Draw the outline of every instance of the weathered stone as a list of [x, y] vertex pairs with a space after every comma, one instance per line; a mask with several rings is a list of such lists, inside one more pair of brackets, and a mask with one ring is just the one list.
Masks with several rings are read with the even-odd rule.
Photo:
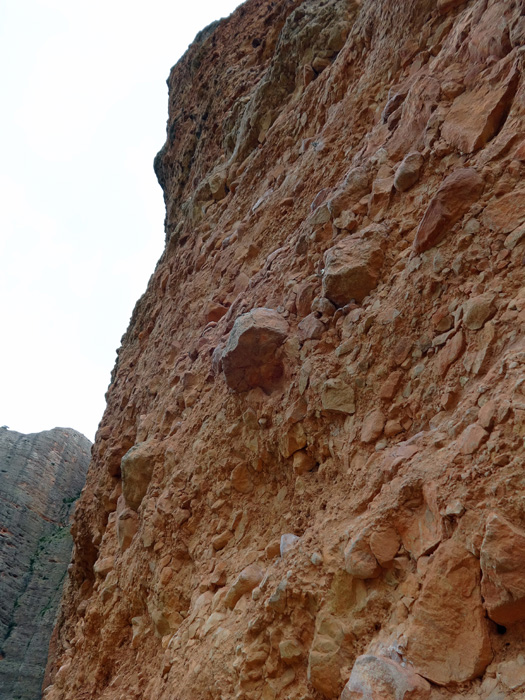
[[418, 488], [414, 488], [410, 493], [409, 508], [399, 508], [395, 518], [395, 526], [401, 538], [404, 547], [416, 560], [434, 550], [439, 544], [443, 538], [443, 525], [438, 506], [435, 486], [431, 482]]
[[285, 579], [280, 581], [276, 588], [268, 600], [268, 607], [274, 611], [281, 614], [285, 611], [286, 607], [287, 597], [287, 580]]
[[120, 550], [125, 551], [130, 546], [134, 536], [138, 530], [139, 523], [137, 514], [132, 508], [126, 508], [117, 516], [117, 533]]
[[342, 693], [341, 700], [429, 700], [431, 685], [406, 664], [402, 665], [391, 659], [368, 654], [358, 657], [352, 669], [351, 676]]
[[462, 434], [459, 440], [459, 445], [461, 454], [470, 455], [476, 452], [484, 442], [488, 439], [489, 435], [483, 427], [477, 423], [475, 423], [468, 426], [467, 427]]
[[480, 676], [492, 659], [492, 653], [487, 626], [481, 601], [479, 564], [477, 559], [464, 549], [463, 545], [453, 539], [441, 544], [428, 569], [420, 595], [414, 606], [406, 633], [407, 643], [406, 656], [420, 675], [439, 685], [464, 682]]
[[127, 506], [136, 511], [139, 507], [145, 495], [151, 479], [158, 455], [157, 444], [153, 442], [142, 442], [132, 447], [124, 456], [121, 462], [122, 484], [122, 491]]
[[226, 183], [226, 173], [219, 171], [212, 176], [209, 180], [209, 186], [213, 199], [217, 200], [217, 201], [222, 199], [226, 196], [227, 192]]
[[356, 229], [358, 224], [358, 220], [353, 212], [349, 210], [343, 210], [339, 215], [333, 222], [336, 227], [345, 231], [350, 232]]
[[282, 362], [277, 356], [277, 351], [287, 338], [289, 327], [285, 319], [275, 310], [264, 308], [257, 308], [248, 313], [241, 316], [236, 320], [225, 347], [222, 357], [222, 365], [227, 384], [232, 391], [241, 392], [258, 386], [269, 390], [282, 374]]
[[105, 578], [114, 567], [114, 559], [113, 555], [108, 557], [105, 557], [96, 561], [94, 565], [94, 572], [101, 577]]
[[310, 313], [298, 324], [299, 336], [300, 340], [312, 340], [321, 338], [326, 329], [325, 325], [317, 317], [314, 313]]
[[391, 526], [385, 525], [374, 530], [370, 536], [369, 541], [370, 550], [380, 565], [387, 566], [392, 562], [398, 551], [401, 543], [400, 538], [396, 530]]
[[231, 477], [231, 483], [234, 489], [240, 493], [250, 493], [253, 489], [253, 482], [248, 468], [243, 464], [239, 464], [232, 470]]
[[480, 556], [483, 575], [481, 588], [485, 606], [489, 617], [497, 623], [505, 626], [525, 621], [525, 531], [514, 526], [499, 514], [491, 513], [488, 518]]
[[279, 643], [279, 654], [284, 663], [290, 665], [300, 662], [304, 655], [304, 650], [300, 644], [296, 640], [285, 639]]
[[233, 609], [241, 597], [245, 594], [250, 592], [259, 585], [264, 576], [263, 570], [256, 564], [251, 564], [242, 571], [229, 589], [224, 600], [226, 607]]
[[441, 133], [444, 139], [463, 153], [472, 153], [481, 148], [498, 133], [508, 114], [519, 82], [519, 72], [514, 68], [502, 86], [495, 86], [485, 82], [472, 91], [463, 93], [456, 98], [444, 122]]
[[504, 242], [505, 249], [512, 250], [518, 245], [525, 239], [525, 225], [522, 225], [510, 233], [506, 238]]
[[391, 177], [387, 178], [379, 178], [374, 181], [372, 188], [372, 192], [369, 203], [368, 210], [368, 215], [371, 220], [378, 222], [383, 219], [390, 204], [394, 183], [394, 178]]
[[296, 305], [298, 317], [303, 318], [310, 313], [312, 302], [315, 296], [315, 292], [316, 286], [311, 282], [304, 282], [298, 288], [296, 296]]
[[227, 529], [212, 538], [212, 545], [214, 550], [219, 551], [223, 549], [233, 537], [233, 533]]
[[326, 252], [324, 257], [325, 267], [323, 278], [323, 294], [337, 306], [343, 306], [353, 300], [360, 302], [377, 286], [384, 256], [381, 248], [369, 242], [356, 239], [349, 238], [340, 242]]
[[483, 327], [486, 321], [493, 316], [496, 310], [494, 303], [494, 295], [490, 293], [486, 293], [469, 299], [464, 305], [464, 325], [470, 330], [478, 330]]
[[345, 556], [345, 570], [350, 574], [356, 578], [363, 579], [368, 579], [375, 578], [381, 574], [381, 569], [376, 558], [372, 552], [368, 539], [361, 534], [349, 543], [345, 549], [344, 558]]
[[294, 550], [298, 544], [300, 539], [298, 536], [292, 533], [286, 533], [281, 536], [280, 543], [280, 556], [283, 557], [288, 553]]
[[305, 474], [315, 468], [317, 464], [316, 460], [313, 456], [308, 454], [305, 450], [299, 450], [293, 454], [293, 466], [294, 474], [299, 475]]
[[388, 400], [392, 399], [396, 394], [403, 376], [403, 372], [399, 370], [391, 372], [391, 373], [383, 383], [380, 390], [380, 398]]
[[512, 660], [500, 663], [497, 668], [497, 678], [504, 686], [510, 690], [517, 690], [525, 687], [525, 659], [522, 655], [518, 660]]
[[517, 188], [499, 198], [494, 200], [487, 205], [482, 214], [482, 218], [483, 224], [496, 233], [509, 233], [513, 231], [525, 221], [525, 189], [521, 188]]
[[447, 341], [445, 346], [440, 352], [437, 359], [438, 371], [440, 375], [444, 375], [448, 369], [462, 354], [465, 348], [465, 339], [462, 331], [458, 331]]
[[284, 433], [279, 442], [280, 451], [283, 457], [288, 458], [295, 452], [304, 448], [307, 444], [307, 437], [302, 423], [298, 422], [293, 425]]
[[334, 699], [341, 693], [344, 682], [341, 678], [340, 669], [346, 665], [353, 656], [354, 637], [343, 625], [340, 620], [331, 615], [321, 614], [317, 617], [315, 634], [309, 654], [307, 671], [308, 679], [314, 688], [327, 698]]
[[397, 191], [404, 192], [414, 185], [419, 179], [421, 170], [424, 163], [424, 158], [419, 152], [412, 152], [405, 157], [397, 169], [394, 178], [394, 186]]
[[420, 253], [431, 248], [438, 243], [463, 216], [478, 199], [483, 191], [484, 183], [483, 179], [474, 168], [463, 168], [455, 171], [446, 178], [430, 202], [417, 231], [413, 246], [416, 253]]
[[438, 0], [437, 5], [438, 10], [443, 14], [464, 4], [465, 4], [466, 0]]
[[353, 387], [342, 380], [338, 378], [326, 380], [321, 390], [321, 398], [323, 409], [347, 414], [354, 414], [356, 409], [355, 402], [355, 392]]
[[280, 556], [280, 540], [274, 540], [267, 545], [265, 549], [266, 556], [269, 560]]
[[384, 415], [381, 409], [374, 409], [364, 419], [361, 431], [361, 441], [364, 443], [369, 443], [374, 442], [381, 436], [386, 420]]
[[488, 400], [480, 409], [478, 416], [478, 422], [481, 426], [483, 428], [490, 431], [492, 428], [496, 417], [497, 407], [497, 403], [493, 400]]

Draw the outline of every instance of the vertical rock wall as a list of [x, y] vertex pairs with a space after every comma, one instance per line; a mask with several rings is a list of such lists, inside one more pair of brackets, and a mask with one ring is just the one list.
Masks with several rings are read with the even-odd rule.
[[518, 700], [525, 691], [524, 447], [525, 369], [525, 83], [523, 79], [524, 3], [510, 0], [249, 0], [228, 19], [203, 30], [170, 75], [167, 139], [154, 164], [166, 201], [166, 248], [123, 339], [96, 442], [86, 489], [74, 519], [75, 552], [49, 667], [47, 700], [156, 698], [160, 700], [378, 700]]
[[49, 644], [71, 554], [70, 515], [84, 483], [90, 456], [91, 441], [75, 431], [60, 428], [35, 434], [25, 435], [0, 427], [0, 700], [36, 700], [40, 695]]

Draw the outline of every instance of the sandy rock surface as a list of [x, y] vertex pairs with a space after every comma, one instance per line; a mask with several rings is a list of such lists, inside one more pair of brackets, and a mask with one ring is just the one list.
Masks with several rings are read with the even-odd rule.
[[171, 73], [167, 138], [154, 163], [166, 202], [166, 248], [122, 340], [85, 490], [74, 523], [75, 551], [46, 682], [46, 700], [173, 700], [363, 700], [516, 700], [523, 697], [524, 612], [525, 265], [525, 82], [523, 78], [523, 3], [500, 0], [303, 0], [249, 0], [229, 18], [202, 31]]

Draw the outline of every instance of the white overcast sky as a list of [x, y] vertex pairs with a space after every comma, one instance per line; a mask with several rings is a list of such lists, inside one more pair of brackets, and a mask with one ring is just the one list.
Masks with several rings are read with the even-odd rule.
[[75, 428], [92, 440], [105, 406], [105, 394], [121, 337], [126, 329], [134, 304], [144, 290], [163, 248], [164, 202], [151, 165], [165, 138], [168, 73], [198, 31], [216, 19], [229, 15], [241, 2], [231, 0], [0, 0], [0, 287], [1, 301], [0, 368], [0, 424], [21, 432], [35, 432], [58, 426]]

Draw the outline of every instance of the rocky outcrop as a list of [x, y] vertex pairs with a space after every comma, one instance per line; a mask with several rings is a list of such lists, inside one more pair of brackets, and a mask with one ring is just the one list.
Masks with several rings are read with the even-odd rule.
[[49, 669], [47, 700], [158, 698], [162, 700], [378, 700], [516, 700], [523, 696], [523, 601], [525, 365], [525, 203], [525, 108], [523, 3], [498, 0], [249, 0], [228, 19], [203, 31], [171, 72], [167, 139], [154, 164], [166, 201], [166, 247], [146, 292], [137, 305], [118, 356], [84, 494], [74, 518], [75, 550]]
[[70, 516], [84, 483], [89, 461], [91, 442], [81, 434], [69, 429], [56, 429], [34, 434], [24, 435], [1, 427], [0, 432], [0, 639], [0, 700], [34, 700], [39, 697], [47, 658], [47, 651], [71, 554]]

